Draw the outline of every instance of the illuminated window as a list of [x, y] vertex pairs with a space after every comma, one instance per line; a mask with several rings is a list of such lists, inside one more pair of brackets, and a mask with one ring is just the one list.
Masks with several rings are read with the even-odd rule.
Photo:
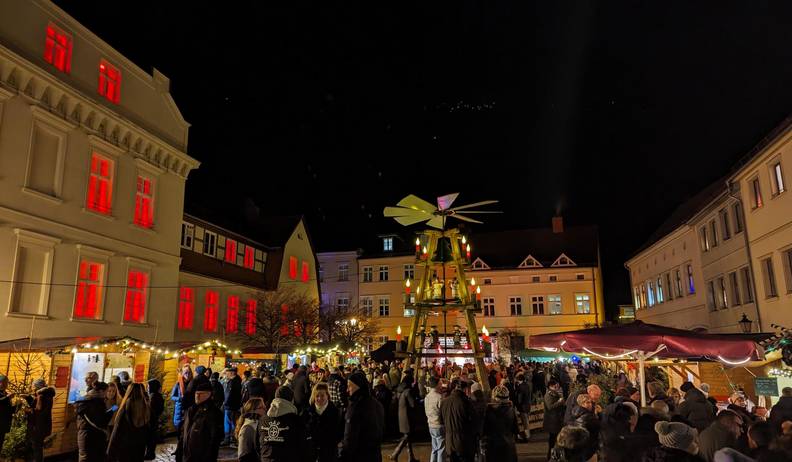
[[562, 306], [561, 295], [548, 295], [549, 313], [551, 315], [558, 315], [562, 314]]
[[576, 306], [576, 312], [579, 314], [590, 314], [590, 298], [589, 294], [575, 294]]
[[693, 274], [692, 265], [688, 264], [687, 267], [688, 290], [688, 294], [693, 295], [691, 294], [695, 294], [695, 287]]
[[634, 286], [633, 290], [634, 304], [635, 309], [637, 310], [641, 308], [641, 303], [640, 290], [638, 286]]
[[118, 104], [120, 100], [121, 76], [121, 72], [114, 66], [110, 64], [105, 60], [101, 60], [99, 66], [99, 82], [98, 91], [100, 95], [105, 97], [109, 101], [113, 103]]
[[306, 283], [309, 281], [310, 271], [310, 266], [308, 262], [304, 261], [302, 262], [301, 271], [301, 280]]
[[391, 237], [386, 237], [384, 238], [383, 239], [383, 251], [392, 251], [393, 249], [393, 238]]
[[293, 280], [297, 279], [298, 266], [298, 262], [296, 257], [292, 256], [289, 259], [289, 278]]
[[482, 300], [483, 315], [486, 317], [490, 317], [495, 316], [495, 301], [494, 297], [484, 297]]
[[178, 329], [185, 330], [190, 330], [193, 328], [194, 308], [194, 289], [187, 287], [182, 287], [180, 290], [179, 311], [178, 324]]
[[227, 303], [226, 330], [227, 333], [235, 333], [238, 331], [239, 319], [239, 296], [230, 296]]
[[657, 285], [657, 303], [659, 304], [664, 302], [664, 296], [662, 278], [658, 277], [656, 281]]
[[52, 23], [47, 26], [46, 32], [44, 56], [45, 61], [51, 64], [59, 70], [68, 74], [70, 70], [73, 42], [71, 35], [66, 33]]
[[149, 228], [153, 227], [153, 212], [154, 188], [152, 180], [144, 176], [137, 176], [137, 187], [135, 203], [134, 223], [142, 227]]
[[207, 291], [205, 298], [204, 321], [204, 332], [216, 332], [217, 330], [219, 307], [218, 309], [219, 301], [219, 296], [217, 292], [213, 291]]
[[249, 335], [255, 335], [256, 331], [256, 324], [257, 304], [256, 300], [251, 299], [247, 301], [246, 308], [246, 316], [245, 333]]
[[243, 266], [249, 269], [253, 269], [254, 265], [254, 260], [255, 248], [248, 246], [246, 246], [245, 249]]
[[96, 319], [100, 317], [101, 292], [101, 286], [104, 269], [104, 264], [84, 259], [79, 263], [77, 286], [75, 299], [74, 314], [74, 318], [91, 319]]
[[193, 246], [195, 226], [192, 224], [184, 222], [182, 224], [181, 247], [192, 250]]
[[785, 186], [780, 162], [775, 162], [772, 166], [772, 174], [771, 174], [773, 181], [773, 194], [776, 195], [781, 193], [785, 191]]
[[763, 205], [760, 182], [758, 177], [755, 177], [751, 182], [751, 192], [752, 208], [754, 209], [762, 207]]
[[655, 302], [655, 292], [654, 283], [651, 281], [647, 282], [648, 305], [650, 307], [654, 306]]
[[225, 251], [224, 260], [229, 263], [236, 263], [237, 243], [235, 240], [230, 239], [226, 239]]
[[88, 185], [87, 199], [86, 208], [107, 215], [111, 214], [112, 204], [112, 192], [114, 168], [114, 162], [111, 160], [97, 153], [93, 153], [90, 168], [90, 175]]
[[145, 320], [145, 313], [149, 280], [149, 273], [139, 270], [129, 270], [128, 275], [124, 315], [124, 322], [143, 323]]

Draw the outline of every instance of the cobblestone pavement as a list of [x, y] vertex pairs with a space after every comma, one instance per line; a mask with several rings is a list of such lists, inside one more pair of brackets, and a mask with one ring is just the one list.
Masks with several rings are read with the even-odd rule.
[[[528, 443], [521, 443], [517, 444], [518, 458], [519, 462], [545, 462], [545, 457], [547, 449], [547, 435], [542, 433], [534, 434]], [[176, 443], [176, 438], [165, 440], [165, 443], [158, 445], [156, 462], [172, 462], [175, 458], [171, 455], [175, 449]], [[429, 462], [431, 446], [430, 442], [420, 442], [414, 445], [416, 456], [421, 462]], [[221, 448], [220, 457], [220, 461], [236, 461], [236, 450], [231, 448]], [[390, 442], [383, 445], [382, 456], [383, 462], [388, 461], [388, 457], [395, 446], [395, 442]], [[408, 457], [406, 449], [400, 456], [400, 462], [408, 462]]]

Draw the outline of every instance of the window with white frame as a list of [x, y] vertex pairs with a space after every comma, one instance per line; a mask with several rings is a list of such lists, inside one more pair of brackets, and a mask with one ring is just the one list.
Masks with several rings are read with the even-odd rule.
[[718, 304], [720, 308], [728, 308], [729, 304], [728, 305], [728, 300], [727, 287], [726, 283], [725, 278], [721, 276], [718, 279]]
[[384, 266], [379, 266], [379, 280], [382, 281], [388, 281], [389, 279], [389, 268], [390, 267], [382, 265]]
[[544, 315], [544, 305], [545, 303], [544, 296], [531, 296], [531, 300], [532, 314], [535, 315]]
[[217, 247], [217, 234], [211, 231], [205, 230], [204, 233], [203, 248], [202, 250], [203, 254], [212, 257], [216, 257]]
[[731, 294], [732, 306], [736, 306], [742, 303], [739, 285], [737, 274], [737, 271], [729, 273], [729, 281], [731, 290]]
[[719, 216], [721, 228], [721, 234], [724, 241], [725, 241], [731, 238], [731, 229], [728, 210], [724, 208], [719, 211]]
[[488, 317], [495, 316], [495, 297], [483, 297], [482, 300], [483, 316]]
[[741, 205], [740, 203], [736, 203], [732, 205], [732, 211], [734, 226], [734, 234], [737, 234], [743, 231], [743, 218]]
[[744, 298], [745, 303], [750, 303], [754, 302], [754, 293], [749, 266], [748, 268], [747, 266], [740, 269], [741, 279]]
[[750, 182], [751, 188], [751, 201], [752, 209], [761, 208], [763, 204], [760, 182], [758, 176], [753, 178]]
[[349, 266], [347, 263], [343, 263], [338, 265], [338, 277], [337, 279], [339, 282], [348, 281], [349, 277]]
[[761, 261], [761, 266], [763, 274], [763, 278], [765, 291], [765, 298], [772, 298], [778, 296], [776, 281], [774, 271], [772, 259], [771, 257], [767, 257]]
[[104, 312], [104, 304], [106, 277], [109, 260], [112, 253], [78, 244], [77, 249], [78, 253], [77, 282], [75, 290], [72, 318], [95, 320], [102, 319]]
[[182, 223], [181, 238], [181, 247], [192, 250], [193, 246], [194, 232], [195, 228], [193, 224], [184, 222]]
[[349, 307], [349, 295], [345, 293], [341, 294], [338, 294], [336, 300], [336, 309], [340, 312], [346, 312]]
[[656, 281], [657, 285], [657, 303], [659, 304], [664, 302], [664, 296], [662, 278], [658, 277]]
[[675, 280], [677, 297], [682, 297], [683, 295], [681, 273], [680, 269], [676, 269], [675, 272]]
[[52, 237], [15, 228], [16, 240], [16, 249], [13, 263], [11, 292], [9, 312], [32, 315], [46, 315], [48, 311], [48, 306], [54, 254], [54, 248], [61, 240]]
[[560, 294], [556, 294], [552, 295], [548, 295], [549, 315], [558, 315], [562, 314], [562, 300]]
[[699, 230], [700, 238], [700, 243], [702, 252], [706, 252], [710, 250], [710, 242], [709, 240], [706, 226], [702, 226]]
[[393, 251], [393, 238], [391, 237], [387, 237], [383, 238], [383, 251], [384, 251], [388, 252]]
[[522, 315], [522, 297], [518, 296], [510, 296], [509, 298], [510, 314], [513, 316]]
[[390, 300], [388, 296], [382, 296], [378, 298], [379, 308], [379, 316], [381, 317], [385, 317], [389, 316], [389, 310]]
[[372, 282], [373, 280], [373, 268], [370, 266], [364, 266], [363, 269], [363, 282]]
[[792, 249], [788, 249], [781, 252], [782, 256], [784, 271], [787, 293], [792, 293]]
[[707, 305], [710, 311], [714, 311], [717, 309], [715, 288], [714, 281], [707, 281]]
[[641, 303], [640, 290], [638, 286], [634, 286], [633, 288], [634, 306], [636, 310], [642, 308]]
[[372, 297], [361, 297], [360, 301], [363, 314], [368, 317], [373, 316], [373, 301]]
[[579, 314], [590, 314], [590, 294], [575, 294], [576, 306], [576, 312]]
[[666, 297], [668, 301], [673, 300], [674, 296], [672, 283], [671, 278], [671, 274], [670, 272], [665, 274], [666, 286], [667, 290], [667, 294]]
[[154, 212], [155, 186], [153, 178], [149, 175], [141, 173], [137, 178], [135, 201], [134, 217], [133, 222], [137, 225], [146, 228], [153, 228]]
[[407, 280], [407, 279], [412, 280], [415, 278], [415, 265], [413, 264], [405, 264], [404, 267], [404, 279]]
[[539, 283], [540, 281], [540, 276], [532, 276], [532, 282], [535, 283]]
[[33, 105], [32, 113], [33, 119], [26, 177], [24, 187], [26, 191], [35, 191], [45, 197], [57, 199], [61, 197], [65, 165], [67, 138], [67, 132], [70, 128], [54, 115]]
[[777, 195], [785, 191], [785, 187], [781, 164], [780, 161], [775, 161], [772, 165], [771, 169], [771, 173], [773, 190], [773, 195]]
[[647, 284], [648, 306], [651, 307], [655, 305], [655, 291], [654, 284], [652, 281], [648, 281]]

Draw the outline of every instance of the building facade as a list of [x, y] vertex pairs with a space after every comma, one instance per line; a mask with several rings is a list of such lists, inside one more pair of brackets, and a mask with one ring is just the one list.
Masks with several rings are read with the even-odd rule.
[[322, 288], [321, 301], [323, 307], [329, 307], [345, 309], [358, 303], [358, 255], [359, 251], [340, 251], [336, 252], [323, 252], [316, 254], [319, 262], [319, 270], [318, 277]]
[[172, 339], [176, 321], [172, 307], [177, 303], [180, 257], [179, 240], [185, 181], [198, 162], [186, 155], [188, 126], [169, 94], [169, 80], [155, 69], [152, 75], [136, 66], [49, 1], [0, 2], [0, 236], [0, 309], [5, 317], [0, 340], [28, 336], [32, 331], [33, 337], [76, 337], [96, 334], [164, 341]]

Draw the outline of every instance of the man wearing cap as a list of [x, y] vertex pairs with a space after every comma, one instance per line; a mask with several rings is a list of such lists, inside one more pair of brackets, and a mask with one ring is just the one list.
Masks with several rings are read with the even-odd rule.
[[429, 390], [425, 398], [424, 403], [425, 412], [427, 417], [429, 431], [431, 438], [432, 449], [430, 458], [430, 462], [445, 462], [445, 429], [440, 411], [440, 406], [443, 399], [440, 380], [437, 377], [433, 376], [428, 379], [427, 383]]
[[241, 378], [237, 375], [238, 369], [235, 367], [231, 367], [225, 370], [226, 380], [223, 385], [224, 393], [224, 399], [223, 403], [224, 415], [225, 442], [229, 444], [233, 441], [236, 427], [236, 423], [241, 405], [241, 399], [242, 391]]
[[442, 420], [445, 426], [445, 436], [446, 450], [451, 462], [473, 462], [475, 454], [476, 444], [475, 431], [476, 427], [474, 407], [466, 392], [469, 390], [469, 383], [454, 378], [451, 385], [452, 390], [448, 397], [441, 402], [440, 410]]
[[348, 376], [347, 387], [349, 391], [349, 405], [346, 412], [344, 434], [343, 440], [339, 445], [339, 457], [344, 462], [381, 462], [381, 444], [383, 435], [384, 419], [384, 410], [381, 404], [370, 395], [369, 385], [363, 373], [355, 372]]
[[[181, 440], [183, 458], [183, 462], [213, 462], [218, 459], [219, 447], [224, 437], [223, 414], [214, 404], [211, 399], [213, 389], [208, 381], [204, 379], [194, 390], [195, 404], [187, 411], [183, 427], [183, 432]], [[202, 376], [204, 371], [200, 371], [197, 375]]]
[[13, 412], [13, 408], [11, 401], [14, 395], [7, 393], [8, 380], [5, 375], [0, 374], [0, 447], [1, 449], [5, 437], [11, 427]]
[[702, 392], [695, 387], [691, 382], [685, 382], [680, 386], [680, 390], [685, 393], [684, 400], [676, 410], [676, 414], [691, 422], [696, 429], [700, 432], [709, 426], [715, 418], [715, 411]]
[[297, 409], [293, 402], [293, 390], [287, 386], [281, 386], [277, 390], [266, 414], [260, 421], [260, 436], [261, 462], [302, 461], [303, 457], [305, 444], [305, 426], [297, 413]]

